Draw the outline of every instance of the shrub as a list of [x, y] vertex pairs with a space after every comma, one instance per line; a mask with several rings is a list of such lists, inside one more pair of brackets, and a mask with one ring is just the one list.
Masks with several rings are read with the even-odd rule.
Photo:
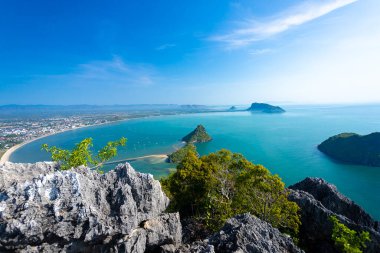
[[273, 175], [264, 167], [260, 165], [255, 165], [245, 159], [242, 155], [233, 153], [227, 150], [223, 150], [198, 158], [197, 154], [190, 150], [177, 167], [177, 171], [161, 181], [164, 189], [171, 200], [171, 204], [170, 209], [180, 212], [183, 217], [193, 217], [202, 220], [205, 226], [215, 231], [221, 227], [227, 219], [238, 214], [249, 212], [270, 223], [275, 227], [294, 235], [298, 232], [300, 221], [298, 212], [299, 208], [296, 203], [292, 202], [287, 199], [288, 193], [284, 186], [284, 184], [277, 175]]
[[108, 142], [106, 146], [99, 150], [96, 156], [93, 155], [90, 149], [93, 145], [92, 138], [88, 138], [83, 140], [79, 143], [75, 145], [74, 149], [70, 150], [61, 149], [56, 147], [57, 146], [49, 147], [47, 143], [42, 145], [42, 149], [51, 154], [52, 160], [56, 162], [60, 165], [60, 170], [67, 170], [73, 167], [77, 167], [82, 165], [86, 166], [91, 165], [98, 169], [100, 167], [106, 162], [117, 155], [117, 146], [125, 146], [127, 139], [123, 137], [116, 141], [112, 141]]
[[341, 223], [339, 221], [336, 216], [330, 216], [330, 220], [333, 224], [332, 240], [334, 241], [335, 245], [341, 252], [346, 253], [362, 253], [362, 249], [366, 249], [366, 244], [370, 239], [368, 231], [362, 231], [358, 233], [354, 230], [349, 229], [348, 227]]

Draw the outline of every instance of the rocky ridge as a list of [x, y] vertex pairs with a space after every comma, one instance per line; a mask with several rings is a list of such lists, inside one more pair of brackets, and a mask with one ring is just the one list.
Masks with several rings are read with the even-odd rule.
[[0, 167], [0, 251], [21, 252], [152, 252], [158, 247], [165, 244], [172, 244], [176, 245], [181, 243], [181, 226], [178, 213], [164, 214], [169, 201], [162, 191], [159, 182], [150, 175], [136, 172], [129, 164], [119, 165], [112, 171], [103, 175], [84, 167], [74, 169], [67, 171], [58, 171], [53, 163], [19, 164], [6, 163]]
[[[290, 237], [283, 234], [268, 223], [248, 214], [239, 215], [228, 220], [220, 231], [200, 241], [182, 243], [182, 237], [187, 238], [187, 229], [183, 230], [178, 213], [164, 213], [169, 201], [163, 192], [159, 182], [150, 175], [137, 172], [127, 163], [119, 165], [113, 170], [103, 175], [84, 167], [77, 168], [67, 171], [59, 171], [54, 163], [18, 164], [6, 163], [0, 166], [0, 252], [138, 252], [186, 253], [193, 252], [205, 253], [222, 252], [248, 252], [279, 253], [304, 252], [295, 245]], [[332, 224], [328, 221], [329, 216], [334, 215], [351, 229], [369, 231], [371, 240], [364, 252], [380, 252], [380, 234], [379, 223], [375, 221], [360, 207], [340, 193], [336, 187], [319, 178], [308, 178], [290, 187], [289, 199], [296, 202], [301, 208], [300, 246], [307, 252], [337, 252], [331, 239]]]
[[320, 178], [307, 178], [302, 181], [289, 187], [290, 191], [289, 199], [297, 203], [301, 210], [301, 220], [302, 224], [300, 230], [300, 243], [306, 252], [316, 253], [318, 252], [333, 253], [337, 252], [334, 243], [331, 239], [332, 229], [332, 223], [328, 220], [331, 215], [336, 216], [340, 221], [351, 229], [358, 231], [368, 231], [370, 234], [371, 242], [367, 244], [367, 248], [363, 252], [373, 253], [380, 252], [380, 226], [379, 222], [374, 220], [359, 206], [339, 192], [335, 186]]

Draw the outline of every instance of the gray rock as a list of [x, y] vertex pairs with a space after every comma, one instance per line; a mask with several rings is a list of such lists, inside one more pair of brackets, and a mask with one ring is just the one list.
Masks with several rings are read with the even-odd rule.
[[302, 253], [304, 252], [295, 245], [290, 237], [283, 234], [277, 229], [272, 227], [270, 224], [255, 217], [249, 214], [242, 214], [234, 217], [228, 220], [222, 229], [217, 233], [207, 239], [202, 241], [198, 241], [175, 248], [170, 245], [165, 245], [161, 247], [161, 253], [226, 253], [230, 252], [239, 253]]
[[339, 192], [336, 187], [319, 178], [306, 178], [306, 179], [290, 187], [290, 192], [289, 199], [297, 203], [301, 209], [301, 213], [300, 242], [304, 249], [308, 252], [321, 252], [332, 253], [337, 251], [331, 238], [332, 230], [332, 223], [328, 220], [331, 215], [336, 216], [340, 221], [351, 229], [358, 231], [369, 231], [371, 240], [364, 252], [380, 252], [380, 242], [379, 223], [375, 221], [360, 207]]
[[215, 252], [247, 252], [254, 253], [299, 253], [304, 252], [295, 245], [290, 237], [283, 235], [278, 229], [274, 228], [268, 223], [248, 214], [242, 214], [229, 219], [220, 232], [216, 234], [209, 239], [209, 243], [215, 247]]
[[181, 226], [178, 214], [162, 214], [168, 205], [169, 201], [162, 190], [159, 181], [153, 179], [151, 175], [136, 172], [128, 163], [120, 165], [113, 170], [103, 175], [84, 167], [74, 169], [66, 171], [58, 171], [54, 163], [18, 164], [6, 163], [0, 166], [0, 251], [37, 252], [145, 252], [165, 244], [179, 244], [181, 240]]

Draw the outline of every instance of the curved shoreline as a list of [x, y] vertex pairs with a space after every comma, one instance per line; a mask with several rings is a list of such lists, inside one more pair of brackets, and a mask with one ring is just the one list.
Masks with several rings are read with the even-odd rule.
[[66, 132], [80, 129], [85, 128], [98, 126], [103, 125], [111, 124], [125, 121], [139, 119], [155, 117], [170, 116], [181, 115], [192, 114], [205, 113], [226, 112], [226, 111], [221, 110], [219, 111], [215, 111], [185, 112], [169, 114], [153, 115], [146, 115], [138, 117], [134, 117], [103, 123], [97, 124], [78, 127], [73, 129], [68, 129], [61, 131], [56, 132], [37, 137], [21, 143], [14, 146], [8, 149], [0, 158], [0, 164], [4, 164], [6, 162], [10, 162], [9, 159], [13, 152], [14, 152], [18, 149], [34, 141], [50, 136]]
[[128, 119], [125, 119], [121, 120], [103, 123], [91, 125], [83, 126], [65, 130], [47, 134], [28, 140], [11, 147], [1, 156], [0, 160], [0, 164], [4, 164], [6, 162], [10, 162], [9, 159], [13, 152], [14, 152], [25, 145], [40, 139], [54, 135], [63, 133], [67, 132], [81, 129], [85, 128], [98, 126], [103, 125], [110, 124], [127, 120], [130, 120]]

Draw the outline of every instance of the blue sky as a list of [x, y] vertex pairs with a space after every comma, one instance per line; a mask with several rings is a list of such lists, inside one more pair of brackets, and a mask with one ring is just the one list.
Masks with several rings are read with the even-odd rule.
[[279, 103], [380, 103], [380, 21], [378, 17], [380, 0], [267, 0], [247, 0], [235, 1], [215, 0], [171, 1], [159, 0], [119, 1], [115, 0], [99, 1], [4, 0], [0, 2], [0, 104], [128, 104], [151, 103], [210, 104], [245, 104], [255, 101]]

